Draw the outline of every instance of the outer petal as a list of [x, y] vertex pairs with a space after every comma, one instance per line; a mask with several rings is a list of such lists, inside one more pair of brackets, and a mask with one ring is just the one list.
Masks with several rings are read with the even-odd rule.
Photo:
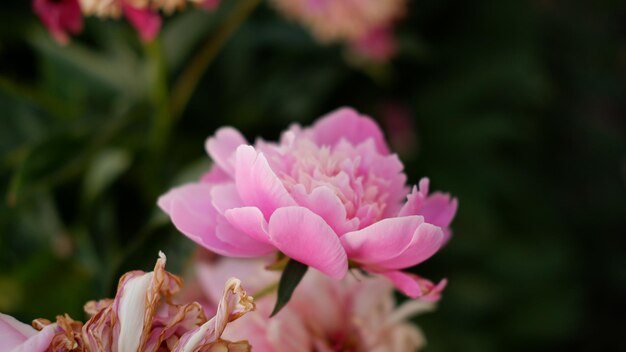
[[309, 209], [323, 218], [333, 229], [339, 236], [358, 227], [359, 219], [355, 218], [347, 220], [346, 209], [334, 191], [325, 186], [321, 186], [314, 189], [309, 195], [302, 189], [292, 193], [292, 195], [299, 205]]
[[272, 243], [287, 256], [317, 269], [331, 277], [339, 280], [346, 274], [348, 266], [346, 254], [337, 236], [330, 226], [318, 215], [303, 207], [294, 206], [281, 208], [275, 211], [269, 222], [269, 232]]
[[399, 216], [418, 215], [424, 216], [426, 222], [433, 224], [442, 228], [446, 236], [446, 242], [450, 233], [449, 226], [456, 213], [458, 202], [456, 198], [451, 198], [449, 194], [436, 192], [428, 197], [429, 187], [429, 182], [428, 178], [422, 178], [419, 183], [419, 190], [414, 187], [412, 192], [408, 196], [407, 201], [399, 212]]
[[205, 144], [205, 149], [214, 162], [230, 176], [234, 176], [234, 158], [235, 152], [239, 146], [247, 144], [247, 142], [243, 136], [235, 128], [228, 127], [218, 129], [214, 136], [208, 138]]
[[436, 226], [428, 223], [422, 223], [417, 229], [413, 235], [412, 241], [403, 252], [396, 257], [380, 262], [376, 263], [377, 266], [389, 269], [400, 269], [416, 265], [426, 260], [436, 253], [440, 249], [444, 242], [444, 235], [442, 229]]
[[435, 192], [425, 200], [421, 213], [424, 217], [426, 221], [433, 224], [444, 228], [446, 232], [446, 242], [449, 237], [450, 232], [448, 228], [454, 217], [458, 206], [458, 202], [456, 198], [451, 198], [449, 194]]
[[216, 164], [212, 164], [209, 171], [203, 174], [200, 179], [200, 182], [205, 183], [217, 184], [226, 182], [231, 181], [231, 175], [228, 174]]
[[217, 212], [213, 206], [211, 200], [211, 186], [204, 184], [189, 184], [171, 190], [166, 194], [160, 197], [158, 201], [159, 207], [169, 215], [176, 228], [192, 240], [202, 246], [210, 250], [223, 255], [241, 256], [242, 254], [234, 247], [217, 238], [215, 231]]
[[268, 224], [260, 210], [255, 207], [242, 207], [238, 208], [230, 209], [225, 212], [225, 218], [236, 228], [254, 239], [263, 243], [271, 243], [268, 232]]
[[258, 207], [264, 215], [267, 220], [274, 210], [280, 207], [295, 205], [294, 201], [278, 178], [272, 170], [262, 153], [258, 153], [253, 147], [247, 145], [238, 147], [236, 152], [235, 173], [235, 179], [238, 192], [245, 205], [250, 205]]
[[56, 334], [56, 324], [52, 324], [45, 327], [27, 340], [21, 344], [17, 346], [12, 349], [5, 350], [4, 340], [0, 340], [2, 342], [2, 346], [0, 346], [0, 351], [23, 352], [43, 352], [47, 351], [51, 344], [52, 340]]
[[267, 242], [269, 242], [266, 236], [263, 241], [259, 241], [245, 233], [232, 226], [228, 220], [221, 216], [219, 216], [217, 220], [217, 224], [215, 232], [217, 238], [237, 249], [237, 251], [241, 256], [250, 257], [262, 256], [267, 255], [276, 251], [276, 248], [272, 245]]
[[430, 301], [438, 301], [440, 298], [443, 290], [447, 284], [447, 280], [445, 279], [441, 280], [438, 284], [434, 284], [430, 281], [413, 274], [406, 273], [399, 271], [391, 271], [387, 272], [379, 273], [388, 279], [404, 294], [412, 298], [419, 298]]
[[211, 190], [211, 201], [214, 207], [220, 214], [224, 214], [228, 209], [242, 207], [243, 203], [238, 194], [237, 189], [234, 183], [231, 182], [227, 183], [214, 186]]
[[23, 323], [8, 315], [0, 313], [0, 341], [2, 341], [2, 346], [0, 346], [0, 352], [9, 351], [24, 342], [30, 337], [37, 334], [37, 330], [28, 325]]
[[345, 107], [334, 111], [320, 118], [312, 127], [314, 138], [318, 145], [326, 145], [333, 146], [343, 139], [344, 139], [356, 145], [369, 139], [373, 139], [379, 152], [384, 155], [390, 154], [382, 132], [378, 125], [369, 117], [364, 115], [360, 115], [355, 109]]
[[351, 232], [344, 235], [341, 239], [342, 244], [346, 250], [349, 258], [364, 263], [369, 263], [374, 264], [386, 260], [394, 258], [405, 252], [414, 240], [414, 235], [419, 226], [423, 224], [423, 217], [419, 216], [407, 216], [409, 217], [392, 218], [384, 219], [360, 230]]

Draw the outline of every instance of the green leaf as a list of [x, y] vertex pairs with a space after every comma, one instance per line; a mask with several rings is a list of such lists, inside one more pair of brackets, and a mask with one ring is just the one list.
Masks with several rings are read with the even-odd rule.
[[272, 317], [278, 313], [290, 300], [295, 289], [308, 270], [308, 266], [295, 260], [290, 259], [280, 279], [278, 289], [278, 295], [276, 303], [270, 317]]
[[83, 189], [83, 194], [87, 202], [91, 202], [122, 174], [127, 170], [131, 163], [131, 157], [129, 153], [123, 150], [113, 149], [108, 149], [103, 151], [95, 157], [86, 174]]

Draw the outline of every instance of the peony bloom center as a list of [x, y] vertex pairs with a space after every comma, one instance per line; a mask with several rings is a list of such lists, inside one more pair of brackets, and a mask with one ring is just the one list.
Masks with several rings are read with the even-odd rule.
[[[303, 140], [291, 146], [290, 157], [287, 161], [283, 160], [277, 174], [288, 192], [296, 199], [308, 198], [316, 189], [325, 188], [331, 190], [337, 197], [345, 209], [347, 221], [353, 223], [354, 228], [361, 228], [383, 218], [385, 211], [388, 207], [387, 203], [390, 199], [389, 189], [393, 182], [378, 174], [373, 170], [364, 166], [363, 158], [355, 146], [345, 143], [333, 148], [326, 146], [319, 146], [307, 140]], [[391, 199], [399, 204], [401, 199]]]

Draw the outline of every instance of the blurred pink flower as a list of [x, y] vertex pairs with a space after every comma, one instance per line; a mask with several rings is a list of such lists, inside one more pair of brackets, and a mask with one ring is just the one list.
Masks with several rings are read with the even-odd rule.
[[393, 22], [404, 15], [406, 11], [406, 0], [272, 0], [276, 7], [283, 12], [285, 16], [308, 27], [318, 41], [325, 43], [334, 42], [345, 42], [351, 46], [352, 51], [375, 61], [385, 61], [391, 58], [395, 53], [395, 43], [392, 33]]
[[221, 1], [222, 0], [189, 0], [193, 2], [198, 6], [206, 10], [210, 11], [216, 9], [219, 5]]
[[229, 278], [216, 302], [216, 316], [207, 321], [202, 305], [195, 303], [179, 305], [172, 302], [172, 295], [179, 291], [182, 286], [182, 279], [165, 271], [165, 257], [162, 253], [153, 272], [132, 271], [124, 275], [120, 280], [115, 298], [88, 302], [85, 306], [85, 311], [91, 317], [84, 325], [80, 322], [72, 320], [69, 316], [58, 316], [55, 324], [43, 319], [34, 320], [33, 324], [39, 331], [6, 315], [0, 314], [0, 352], [89, 351], [145, 352], [190, 351], [223, 351], [242, 352], [251, 350], [247, 341], [231, 342], [220, 338], [227, 324], [237, 319], [255, 308], [252, 298], [241, 287], [239, 279]]
[[141, 40], [145, 42], [151, 41], [158, 35], [162, 22], [161, 17], [158, 12], [148, 7], [136, 7], [123, 2], [122, 7], [124, 15], [128, 21], [137, 31]]
[[446, 194], [438, 193], [428, 196], [428, 179], [421, 180], [419, 191], [414, 187], [411, 193], [405, 184], [406, 176], [402, 173], [403, 165], [395, 154], [390, 154], [381, 131], [373, 120], [349, 108], [342, 108], [323, 117], [311, 127], [305, 128], [295, 125], [283, 133], [279, 143], [257, 140], [254, 147], [249, 145], [241, 134], [233, 128], [223, 128], [207, 140], [206, 148], [215, 165], [200, 181], [173, 189], [159, 199], [158, 203], [179, 230], [200, 245], [221, 255], [239, 257], [256, 257], [278, 252], [314, 268], [335, 279], [343, 278], [348, 269], [348, 258], [352, 266], [385, 276], [411, 297], [430, 295], [432, 289], [440, 290], [443, 285], [432, 285], [420, 278], [402, 273], [402, 269], [416, 265], [427, 259], [440, 249], [450, 232], [448, 227], [456, 211], [457, 201]]
[[319, 40], [325, 42], [338, 40], [342, 41], [355, 40], [364, 36], [373, 29], [390, 24], [394, 20], [403, 15], [406, 10], [406, 0], [387, 0], [383, 1], [377, 0], [273, 0], [275, 6], [287, 16], [307, 26]]
[[80, 0], [80, 4], [83, 12], [86, 16], [95, 16], [103, 18], [119, 18], [123, 15], [128, 21], [137, 31], [142, 41], [148, 42], [154, 39], [159, 32], [162, 21], [158, 9], [170, 13], [181, 6], [185, 6], [185, 0], [162, 1], [158, 2], [147, 0]]
[[152, 40], [158, 35], [162, 22], [160, 11], [168, 15], [187, 6], [188, 1], [207, 10], [214, 10], [219, 4], [220, 0], [33, 0], [33, 9], [53, 36], [59, 43], [64, 44], [70, 40], [68, 34], [78, 34], [82, 29], [82, 15], [117, 19], [124, 16], [137, 31], [142, 41], [147, 42]]
[[76, 34], [82, 31], [83, 25], [81, 10], [79, 5], [78, 0], [33, 0], [33, 9], [55, 40], [61, 44], [67, 44], [69, 41], [69, 34]]
[[[419, 328], [407, 320], [420, 313], [434, 310], [434, 303], [422, 300], [413, 300], [396, 307], [393, 292], [393, 286], [381, 278], [365, 277], [358, 280], [350, 275], [341, 281], [332, 280], [317, 271], [312, 271], [303, 280], [289, 304], [277, 316], [268, 319], [275, 294], [264, 297], [256, 301], [258, 309], [228, 326], [223, 337], [236, 340], [246, 336], [254, 351], [265, 352], [304, 352], [313, 351], [326, 352], [339, 351], [368, 352], [398, 352], [415, 351], [425, 346], [425, 340]], [[216, 301], [220, 293], [214, 289], [216, 281], [234, 273], [252, 284], [248, 289], [258, 293], [278, 281], [278, 273], [264, 270], [265, 260], [223, 258], [214, 262], [198, 264], [198, 277], [204, 288], [208, 301]]]
[[376, 62], [384, 62], [390, 60], [396, 54], [396, 44], [392, 29], [388, 27], [379, 27], [371, 30], [361, 37], [355, 40], [349, 42], [351, 50], [357, 55]]

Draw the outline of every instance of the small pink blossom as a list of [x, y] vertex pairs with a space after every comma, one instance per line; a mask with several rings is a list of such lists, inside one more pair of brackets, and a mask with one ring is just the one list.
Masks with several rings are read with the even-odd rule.
[[126, 274], [121, 278], [115, 298], [88, 302], [85, 306], [85, 311], [91, 318], [84, 324], [67, 316], [58, 316], [55, 324], [43, 319], [34, 320], [33, 325], [39, 331], [4, 314], [0, 314], [0, 352], [37, 352], [52, 351], [65, 352], [74, 351], [133, 352], [137, 351], [154, 352], [214, 351], [249, 352], [251, 348], [246, 341], [232, 342], [222, 339], [221, 336], [227, 324], [238, 319], [255, 308], [252, 298], [241, 287], [240, 280], [232, 278], [228, 279], [220, 296], [214, 303], [217, 307], [215, 317], [207, 320], [202, 306], [196, 302], [179, 305], [172, 302], [172, 296], [182, 288], [182, 279], [165, 271], [165, 256], [161, 254], [153, 272], [133, 271]]
[[152, 41], [158, 34], [161, 28], [162, 20], [160, 14], [149, 7], [136, 7], [124, 2], [122, 8], [124, 15], [128, 21], [137, 31], [141, 40], [146, 42]]
[[456, 211], [457, 201], [442, 193], [428, 194], [428, 180], [424, 179], [409, 193], [402, 164], [396, 155], [390, 153], [380, 129], [373, 120], [346, 107], [324, 116], [311, 127], [305, 128], [295, 125], [283, 133], [278, 144], [259, 139], [253, 147], [233, 128], [223, 128], [207, 140], [206, 147], [215, 164], [200, 181], [175, 188], [160, 198], [158, 203], [179, 230], [198, 244], [221, 255], [239, 257], [258, 257], [278, 252], [314, 268], [335, 279], [344, 277], [348, 269], [348, 258], [353, 266], [385, 276], [407, 295], [414, 297], [429, 295], [431, 289], [441, 289], [443, 285], [424, 285], [424, 280], [401, 272], [426, 260], [438, 251], [450, 235], [449, 225]]
[[56, 41], [61, 44], [68, 44], [70, 34], [76, 34], [82, 31], [83, 25], [81, 10], [79, 5], [78, 0], [33, 0], [33, 10], [39, 17], [45, 26]]
[[[408, 321], [411, 317], [434, 309], [434, 303], [423, 300], [413, 300], [397, 306], [393, 294], [393, 286], [382, 278], [366, 277], [358, 279], [350, 275], [341, 281], [335, 281], [317, 271], [312, 271], [303, 280], [289, 304], [279, 314], [269, 319], [274, 293], [256, 300], [258, 309], [228, 326], [223, 337], [236, 340], [245, 337], [250, 343], [254, 351], [265, 352], [286, 352], [309, 351], [398, 352], [415, 351], [424, 347], [425, 340], [420, 329]], [[209, 303], [219, 298], [219, 292], [215, 290], [215, 280], [219, 281], [231, 274], [244, 278], [252, 292], [259, 293], [279, 280], [278, 273], [264, 270], [267, 260], [258, 260], [224, 258], [208, 263], [198, 263], [198, 278], [204, 288]]]
[[351, 50], [357, 55], [375, 62], [384, 62], [389, 60], [395, 56], [397, 49], [395, 40], [392, 29], [388, 27], [377, 27], [379, 28], [374, 28], [358, 38], [349, 42]]

